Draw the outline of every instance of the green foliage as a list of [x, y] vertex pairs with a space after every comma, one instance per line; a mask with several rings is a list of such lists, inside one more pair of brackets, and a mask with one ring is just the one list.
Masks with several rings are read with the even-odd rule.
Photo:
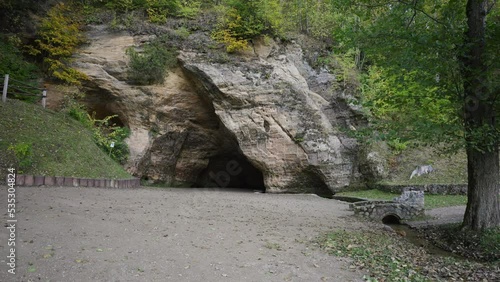
[[399, 154], [402, 152], [407, 149], [408, 145], [409, 142], [407, 140], [406, 142], [402, 141], [398, 138], [394, 138], [396, 139], [388, 140], [387, 144], [392, 150], [395, 154]]
[[167, 38], [162, 37], [154, 40], [143, 47], [143, 51], [139, 52], [132, 48], [127, 49], [127, 53], [130, 59], [128, 75], [131, 82], [141, 85], [147, 85], [157, 83], [162, 83], [167, 73], [168, 69], [173, 68], [177, 63], [176, 52], [170, 50], [165, 47], [165, 41]]
[[[340, 51], [356, 48], [362, 50], [367, 62], [368, 72], [364, 74], [361, 81], [362, 87], [363, 106], [368, 112], [373, 128], [382, 134], [405, 139], [415, 139], [432, 144], [441, 143], [449, 144], [453, 151], [466, 146], [482, 151], [490, 151], [500, 138], [500, 131], [499, 127], [480, 126], [468, 132], [466, 141], [464, 126], [464, 81], [470, 78], [462, 77], [463, 68], [461, 59], [469, 47], [464, 42], [467, 18], [465, 5], [467, 1], [422, 1], [389, 3], [385, 1], [347, 0], [337, 2], [336, 13], [342, 10], [346, 16], [339, 28], [333, 29], [332, 33]], [[491, 93], [498, 92], [500, 85], [497, 74], [500, 67], [500, 57], [493, 54], [500, 48], [500, 41], [496, 35], [500, 34], [500, 13], [497, 6], [487, 15], [485, 40], [486, 52], [484, 58], [488, 62], [485, 71], [488, 78], [485, 87]], [[500, 109], [500, 105], [497, 100], [491, 101], [496, 109]]]
[[[168, 17], [195, 18], [201, 10], [201, 1], [197, 0], [109, 0], [104, 5], [105, 7], [119, 14], [128, 14], [134, 11], [141, 11], [145, 12], [150, 22], [157, 24], [163, 24], [167, 22]], [[103, 6], [103, 1], [95, 0], [87, 4], [97, 7]]]
[[[94, 140], [97, 146], [117, 162], [122, 164], [126, 162], [129, 154], [129, 150], [125, 140], [130, 134], [130, 130], [125, 127], [121, 127], [111, 124], [111, 120], [118, 115], [114, 115], [108, 116], [101, 120], [96, 118], [92, 115], [89, 114], [85, 106], [77, 101], [77, 99], [81, 99], [84, 95], [80, 93], [76, 93], [65, 97], [65, 112], [72, 118], [80, 122], [83, 126], [91, 131]], [[110, 146], [113, 142], [113, 147]]]
[[75, 93], [71, 95], [66, 95], [64, 98], [64, 109], [70, 117], [78, 121], [88, 129], [92, 129], [94, 125], [89, 115], [85, 106], [76, 100], [84, 97], [84, 94], [80, 93]]
[[3, 83], [3, 75], [9, 73], [10, 77], [8, 95], [9, 98], [13, 98], [29, 102], [38, 102], [42, 91], [38, 89], [38, 80], [41, 74], [40, 71], [36, 65], [28, 61], [23, 57], [21, 52], [18, 47], [21, 45], [19, 36], [12, 36], [8, 38], [0, 38], [0, 83]]
[[500, 252], [500, 229], [498, 226], [497, 228], [493, 228], [485, 230], [481, 235], [480, 244], [480, 245], [483, 250], [487, 250], [488, 253], [492, 255], [496, 255], [498, 259]]
[[94, 139], [97, 145], [105, 152], [109, 154], [111, 158], [120, 163], [123, 164], [126, 162], [129, 154], [129, 150], [127, 145], [124, 140], [130, 135], [130, 130], [127, 128], [117, 126], [109, 123], [111, 119], [117, 117], [117, 115], [111, 115], [113, 116], [108, 116], [101, 120], [96, 119], [89, 116], [89, 120], [94, 124], [93, 133]]
[[10, 74], [11, 77], [17, 80], [27, 82], [38, 79], [39, 71], [36, 65], [25, 60], [21, 52], [17, 47], [20, 43], [19, 42], [19, 38], [14, 36], [15, 37], [3, 38], [0, 39], [0, 75], [6, 74]]
[[86, 79], [86, 75], [70, 67], [69, 68], [70, 59], [77, 47], [83, 40], [82, 35], [79, 29], [79, 24], [75, 9], [61, 2], [51, 8], [48, 12], [46, 17], [42, 19], [37, 34], [37, 38], [34, 45], [30, 46], [26, 46], [29, 54], [35, 56], [42, 58], [44, 69], [48, 72], [50, 76], [57, 79], [70, 84], [80, 84], [80, 81]]
[[4, 171], [18, 164], [18, 160], [7, 147], [21, 143], [32, 144], [33, 164], [22, 172], [31, 175], [60, 176], [90, 178], [130, 178], [129, 174], [116, 162], [98, 148], [93, 139], [92, 133], [87, 129], [71, 118], [65, 113], [54, 112], [35, 105], [16, 100], [8, 100], [7, 103], [0, 103], [0, 111], [2, 115], [0, 122], [0, 130], [2, 134], [0, 142], [0, 169]]
[[201, 11], [201, 8], [202, 4], [200, 1], [192, 0], [183, 0], [179, 8], [177, 15], [182, 18], [194, 19]]
[[267, 34], [282, 35], [284, 28], [284, 18], [279, 1], [273, 0], [250, 1], [236, 0], [227, 0], [224, 6], [219, 7], [222, 12], [217, 29], [212, 34], [212, 38], [226, 45], [226, 50], [230, 53], [245, 50], [249, 48], [248, 41], [262, 34]]
[[[146, 0], [110, 0], [106, 1], [105, 6], [110, 9], [120, 12], [126, 12], [134, 10], [138, 8], [143, 7], [145, 6]], [[102, 1], [94, 1], [94, 5], [100, 5]]]
[[146, 0], [146, 9], [148, 17], [151, 22], [161, 24], [166, 22], [168, 15], [176, 15], [180, 7], [180, 0]]
[[19, 168], [19, 173], [23, 173], [24, 170], [28, 169], [32, 166], [33, 160], [32, 144], [30, 143], [21, 142], [14, 145], [9, 145], [8, 150], [13, 152], [18, 162]]

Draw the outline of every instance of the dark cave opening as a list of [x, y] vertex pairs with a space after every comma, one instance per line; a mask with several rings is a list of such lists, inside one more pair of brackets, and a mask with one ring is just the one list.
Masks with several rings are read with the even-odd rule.
[[116, 99], [107, 91], [102, 89], [96, 88], [87, 88], [85, 97], [81, 101], [86, 107], [88, 113], [94, 118], [98, 120], [102, 120], [110, 116], [115, 116], [109, 120], [109, 125], [114, 126], [124, 127], [128, 127], [128, 121], [123, 119], [123, 116], [118, 115], [119, 110], [119, 106]]
[[265, 188], [263, 175], [261, 171], [251, 164], [245, 156], [241, 154], [224, 154], [214, 156], [209, 159], [209, 165], [199, 174], [197, 182], [192, 186], [201, 187], [233, 188], [255, 190], [265, 192]]
[[112, 111], [105, 105], [93, 104], [95, 105], [89, 105], [88, 107], [88, 111], [91, 116], [96, 119], [101, 120], [105, 119], [105, 118], [110, 116], [114, 116], [113, 118], [109, 119], [109, 125], [114, 126], [125, 127], [125, 123], [121, 120], [119, 116]]

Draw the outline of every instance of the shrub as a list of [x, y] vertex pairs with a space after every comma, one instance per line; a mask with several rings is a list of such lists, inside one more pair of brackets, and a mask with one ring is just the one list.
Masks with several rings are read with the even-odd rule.
[[125, 127], [120, 127], [110, 123], [110, 119], [117, 117], [117, 115], [108, 116], [101, 120], [95, 119], [89, 116], [90, 120], [94, 124], [93, 133], [94, 139], [96, 143], [104, 152], [108, 153], [111, 158], [120, 163], [123, 164], [125, 163], [129, 155], [129, 150], [127, 145], [124, 140], [130, 135], [130, 130]]
[[9, 145], [8, 150], [13, 152], [18, 162], [19, 168], [19, 173], [22, 173], [22, 169], [23, 170], [27, 169], [32, 166], [32, 159], [33, 155], [32, 150], [32, 143], [27, 143], [21, 142], [14, 145]]
[[11, 79], [9, 83], [9, 97], [29, 102], [34, 102], [39, 100], [40, 96], [37, 97], [33, 95], [41, 95], [41, 90], [37, 89], [40, 72], [36, 65], [25, 60], [20, 50], [16, 47], [20, 45], [20, 38], [14, 36], [7, 39], [0, 38], [0, 83], [3, 83], [3, 74], [9, 74]]
[[57, 79], [70, 84], [80, 84], [80, 80], [86, 79], [85, 75], [70, 67], [69, 68], [70, 59], [79, 44], [83, 43], [83, 38], [79, 28], [78, 18], [73, 9], [63, 3], [58, 3], [48, 11], [47, 16], [42, 19], [37, 34], [37, 38], [34, 45], [26, 46], [29, 54], [35, 56], [41, 57], [43, 61], [43, 66], [50, 76]]
[[[129, 155], [129, 150], [127, 145], [124, 140], [130, 135], [130, 130], [125, 127], [121, 127], [109, 123], [114, 118], [118, 116], [116, 115], [108, 116], [101, 120], [96, 118], [88, 113], [86, 107], [76, 100], [84, 96], [80, 92], [72, 95], [67, 96], [64, 105], [66, 113], [72, 118], [78, 121], [87, 128], [92, 131], [94, 141], [98, 147], [109, 155], [114, 160], [122, 164], [125, 163]], [[114, 147], [110, 147], [113, 142]]]
[[394, 153], [398, 155], [400, 154], [408, 148], [409, 141], [400, 141], [402, 140], [398, 138], [394, 138], [387, 141], [387, 145], [392, 149]]
[[201, 2], [196, 0], [184, 0], [180, 6], [177, 14], [179, 17], [191, 19], [195, 18], [200, 12], [201, 10]]
[[276, 0], [244, 1], [242, 0], [228, 0], [225, 7], [221, 9], [223, 14], [220, 18], [219, 24], [216, 31], [212, 32], [212, 38], [226, 45], [227, 52], [234, 52], [244, 50], [248, 48], [248, 41], [259, 35], [264, 34], [282, 35], [284, 31], [284, 22], [280, 2]]
[[162, 83], [167, 73], [168, 69], [174, 67], [177, 63], [176, 54], [177, 53], [166, 48], [164, 42], [167, 39], [163, 37], [154, 40], [144, 46], [143, 52], [140, 53], [133, 48], [128, 48], [127, 53], [130, 59], [128, 74], [128, 77], [131, 82], [141, 85], [148, 85], [156, 83]]

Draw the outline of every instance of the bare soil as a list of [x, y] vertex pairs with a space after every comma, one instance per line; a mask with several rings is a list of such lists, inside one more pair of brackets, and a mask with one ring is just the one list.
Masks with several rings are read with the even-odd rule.
[[[9, 234], [7, 228], [0, 228], [0, 281], [362, 281], [363, 273], [359, 270], [349, 268], [349, 260], [328, 255], [310, 242], [325, 232], [337, 229], [349, 230], [367, 228], [352, 217], [347, 204], [339, 201], [326, 199], [313, 195], [281, 195], [256, 193], [249, 191], [202, 189], [176, 189], [150, 188], [130, 189], [17, 187], [16, 264], [16, 275], [8, 274], [6, 261], [8, 253], [7, 241]], [[7, 222], [6, 208], [7, 204], [6, 187], [1, 187], [0, 202], [2, 207], [3, 223]]]

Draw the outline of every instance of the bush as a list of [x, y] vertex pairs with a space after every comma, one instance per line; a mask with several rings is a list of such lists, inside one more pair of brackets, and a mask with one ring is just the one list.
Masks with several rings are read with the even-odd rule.
[[127, 145], [124, 140], [130, 135], [130, 130], [125, 127], [120, 127], [113, 124], [109, 124], [111, 119], [117, 117], [117, 115], [111, 115], [113, 116], [108, 116], [101, 120], [95, 119], [89, 116], [90, 120], [94, 124], [93, 133], [94, 139], [97, 145], [113, 159], [119, 163], [123, 164], [127, 161], [129, 154], [129, 150]]
[[75, 10], [63, 3], [58, 3], [48, 11], [47, 16], [41, 20], [40, 26], [37, 34], [37, 38], [34, 45], [26, 46], [29, 54], [40, 57], [43, 61], [43, 66], [50, 76], [67, 83], [76, 85], [80, 84], [80, 80], [86, 79], [85, 75], [70, 67], [69, 68], [70, 59], [79, 44], [83, 43], [83, 38], [79, 29], [80, 25]]
[[259, 35], [264, 34], [271, 34], [281, 36], [284, 31], [284, 22], [280, 2], [276, 0], [244, 1], [242, 0], [228, 0], [225, 7], [221, 7], [222, 13], [217, 30], [212, 33], [212, 38], [226, 45], [227, 52], [234, 52], [244, 50], [248, 48], [248, 41], [253, 39]]
[[127, 53], [130, 59], [128, 74], [128, 77], [130, 81], [139, 85], [148, 85], [156, 83], [163, 83], [165, 77], [169, 68], [173, 67], [177, 64], [176, 53], [166, 48], [164, 42], [167, 38], [158, 38], [149, 43], [144, 46], [144, 50], [140, 53], [133, 48], [128, 48]]
[[33, 160], [32, 145], [31, 143], [26, 143], [22, 142], [14, 145], [9, 145], [8, 150], [13, 152], [18, 162], [19, 168], [19, 173], [23, 173], [23, 170], [29, 169], [32, 165]]
[[114, 160], [122, 164], [123, 164], [127, 161], [129, 154], [129, 150], [127, 145], [124, 140], [130, 135], [130, 130], [125, 127], [119, 127], [114, 124], [110, 124], [110, 120], [118, 116], [116, 115], [108, 116], [101, 120], [95, 118], [94, 115], [90, 115], [87, 111], [86, 107], [76, 100], [84, 96], [80, 92], [72, 95], [67, 96], [65, 102], [65, 111], [70, 117], [78, 121], [91, 131], [93, 136], [94, 141], [98, 147], [106, 153]]
[[20, 40], [16, 36], [8, 38], [0, 38], [0, 75], [6, 74], [10, 74], [11, 77], [22, 81], [29, 81], [38, 79], [39, 70], [35, 64], [26, 61], [22, 55], [21, 51], [15, 46], [15, 42]]
[[20, 39], [15, 36], [5, 39], [0, 37], [0, 83], [3, 83], [4, 75], [9, 74], [11, 78], [9, 82], [9, 98], [13, 98], [29, 102], [35, 102], [40, 100], [41, 91], [38, 87], [38, 83], [37, 81], [40, 75], [40, 71], [36, 65], [25, 60], [20, 50], [16, 46], [20, 46]]

